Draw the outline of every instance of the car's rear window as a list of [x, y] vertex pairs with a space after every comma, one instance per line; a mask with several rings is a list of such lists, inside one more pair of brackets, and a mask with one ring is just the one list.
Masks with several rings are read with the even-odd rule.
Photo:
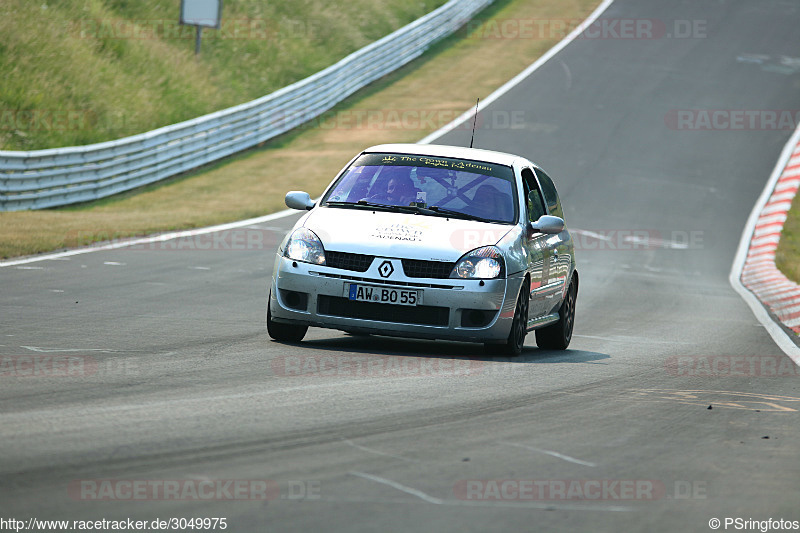
[[501, 223], [514, 223], [517, 219], [516, 187], [512, 167], [479, 161], [414, 155], [382, 153], [363, 154], [356, 159], [340, 177], [322, 200], [323, 205], [332, 202], [356, 203], [362, 200], [372, 203], [401, 206], [437, 207]]

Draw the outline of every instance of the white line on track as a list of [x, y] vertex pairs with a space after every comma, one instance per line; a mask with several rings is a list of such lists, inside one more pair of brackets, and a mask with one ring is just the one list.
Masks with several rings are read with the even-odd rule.
[[561, 459], [568, 462], [590, 467], [594, 467], [597, 465], [591, 462], [585, 461], [571, 457], [570, 456], [553, 451], [541, 449], [521, 444], [509, 442], [499, 442], [503, 444], [520, 448], [535, 452], [544, 454]]
[[420, 461], [389, 453], [380, 451], [357, 444], [348, 439], [342, 439], [342, 441], [351, 446], [358, 449], [372, 454], [390, 457], [402, 460], [408, 462], [416, 463], [420, 463]]
[[[79, 349], [63, 348], [47, 348], [32, 346], [19, 346], [22, 348], [39, 353], [53, 353], [76, 352], [91, 352], [114, 353], [121, 353], [121, 351], [117, 350], [98, 348], [83, 348]], [[130, 351], [136, 351], [135, 349]]]
[[444, 502], [444, 500], [431, 496], [421, 491], [388, 479], [357, 471], [351, 471], [350, 474], [359, 477], [392, 487], [398, 490], [414, 496], [429, 503], [440, 505]]
[[508, 501], [447, 500], [431, 496], [417, 489], [412, 488], [389, 479], [357, 471], [350, 471], [351, 475], [389, 486], [407, 494], [414, 496], [427, 503], [446, 506], [475, 507], [497, 507], [527, 509], [568, 510], [620, 512], [628, 512], [634, 510], [628, 507], [612, 505], [608, 506], [587, 504], [564, 504], [552, 502]]

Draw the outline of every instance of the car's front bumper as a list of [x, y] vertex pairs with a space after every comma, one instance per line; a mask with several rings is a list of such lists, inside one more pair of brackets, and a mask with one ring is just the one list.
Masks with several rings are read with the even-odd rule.
[[[336, 329], [350, 332], [431, 339], [441, 339], [480, 342], [506, 341], [510, 330], [516, 301], [522, 282], [522, 276], [495, 280], [478, 280], [414, 278], [405, 277], [400, 259], [376, 259], [365, 273], [292, 261], [278, 254], [276, 258], [269, 303], [272, 319], [281, 322]], [[345, 295], [345, 286], [351, 283], [422, 291], [422, 306], [405, 306], [379, 303], [351, 302]], [[392, 263], [395, 272], [387, 279], [382, 278], [378, 271], [378, 265], [387, 260]]]

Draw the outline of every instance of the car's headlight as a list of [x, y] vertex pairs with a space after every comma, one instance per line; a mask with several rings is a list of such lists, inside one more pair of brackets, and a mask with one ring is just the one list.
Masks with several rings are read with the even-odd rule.
[[474, 279], [491, 279], [501, 277], [504, 273], [504, 262], [503, 257], [499, 250], [493, 246], [488, 246], [473, 250], [464, 255], [456, 264], [450, 276], [451, 278]]
[[287, 242], [284, 253], [284, 257], [297, 261], [321, 265], [325, 265], [325, 256], [324, 249], [320, 240], [312, 231], [301, 227], [294, 231]]

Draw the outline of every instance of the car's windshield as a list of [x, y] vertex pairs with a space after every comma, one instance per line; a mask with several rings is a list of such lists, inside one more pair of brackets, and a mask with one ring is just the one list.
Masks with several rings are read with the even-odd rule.
[[434, 215], [438, 209], [443, 214], [460, 214], [499, 223], [514, 223], [517, 219], [516, 190], [513, 171], [510, 167], [478, 161], [425, 156], [381, 153], [361, 155], [343, 174], [322, 200], [322, 205], [363, 204], [377, 204], [389, 206], [413, 206], [426, 209], [426, 213]]

